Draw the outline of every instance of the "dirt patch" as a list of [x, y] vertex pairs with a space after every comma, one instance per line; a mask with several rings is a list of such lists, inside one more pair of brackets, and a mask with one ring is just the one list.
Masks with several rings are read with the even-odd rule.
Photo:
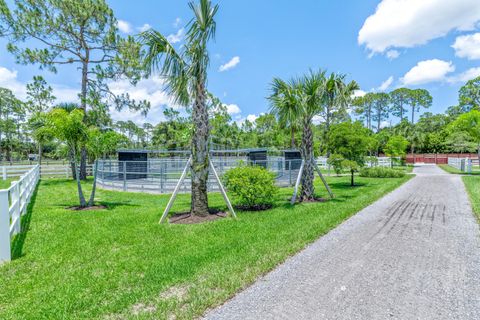
[[205, 216], [196, 216], [192, 215], [189, 213], [182, 213], [173, 215], [168, 221], [172, 224], [198, 224], [206, 222], [208, 222], [220, 219], [227, 217], [227, 213], [225, 212], [211, 212], [209, 215]]
[[106, 210], [107, 208], [106, 206], [100, 205], [95, 205], [97, 206], [84, 207], [74, 206], [66, 208], [69, 210], [76, 211], [85, 211], [102, 210]]
[[186, 295], [187, 295], [188, 291], [188, 286], [174, 286], [161, 293], [160, 293], [159, 297], [161, 300], [165, 300], [174, 298], [178, 300], [183, 300]]
[[156, 306], [146, 305], [142, 303], [138, 303], [140, 304], [135, 304], [132, 308], [132, 314], [136, 316], [137, 316], [143, 313], [152, 313], [156, 311]]
[[327, 200], [323, 198], [316, 198], [309, 200], [305, 200], [301, 202], [297, 201], [297, 203], [319, 203], [326, 202]]
[[235, 206], [235, 208], [240, 210], [243, 211], [263, 211], [271, 209], [274, 206], [272, 205], [255, 205], [253, 206]]

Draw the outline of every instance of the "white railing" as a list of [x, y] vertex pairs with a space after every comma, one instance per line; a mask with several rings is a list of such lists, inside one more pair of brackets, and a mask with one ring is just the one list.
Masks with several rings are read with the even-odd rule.
[[472, 172], [472, 167], [473, 163], [472, 159], [468, 158], [448, 158], [448, 165], [459, 170], [463, 172], [470, 173]]
[[[49, 165], [41, 165], [40, 170], [40, 175], [45, 178], [50, 177], [63, 177], [67, 178], [72, 177], [72, 172], [70, 164], [51, 164]], [[0, 171], [1, 177], [4, 180], [11, 178], [19, 177], [30, 171], [30, 170], [38, 165], [19, 165], [17, 166], [4, 166], [0, 167]], [[87, 165], [87, 174], [91, 176], [92, 170], [92, 165]]]
[[[392, 159], [389, 157], [376, 157], [376, 161], [372, 163], [373, 162], [366, 161], [366, 165], [369, 167], [375, 166], [384, 167], [391, 167], [392, 165]], [[318, 166], [323, 169], [327, 169], [329, 167], [327, 162], [328, 158], [324, 157], [318, 157], [316, 160]]]
[[27, 211], [28, 204], [40, 178], [40, 165], [34, 166], [17, 181], [13, 181], [8, 189], [0, 190], [0, 263], [10, 261], [11, 259], [11, 240], [13, 236], [21, 232], [21, 218]]

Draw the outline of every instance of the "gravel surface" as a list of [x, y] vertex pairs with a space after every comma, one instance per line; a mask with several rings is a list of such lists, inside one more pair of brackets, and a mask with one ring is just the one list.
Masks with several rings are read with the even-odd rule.
[[415, 168], [416, 177], [375, 203], [366, 208], [331, 232], [314, 243], [223, 305], [207, 314], [205, 319], [411, 319], [480, 319], [480, 235], [478, 225], [473, 215], [465, 189], [460, 176], [447, 174], [433, 164]]

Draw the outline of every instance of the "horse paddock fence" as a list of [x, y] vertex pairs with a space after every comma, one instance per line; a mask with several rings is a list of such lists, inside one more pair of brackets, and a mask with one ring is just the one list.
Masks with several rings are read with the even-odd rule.
[[21, 177], [18, 181], [13, 181], [8, 189], [0, 190], [0, 263], [11, 261], [11, 241], [14, 236], [21, 232], [21, 217], [26, 214], [28, 205], [34, 192], [40, 178], [40, 166], [36, 165], [24, 174]]

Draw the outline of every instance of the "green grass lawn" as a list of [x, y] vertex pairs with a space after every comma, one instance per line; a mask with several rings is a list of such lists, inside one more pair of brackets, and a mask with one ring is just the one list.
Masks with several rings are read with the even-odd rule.
[[[281, 189], [275, 209], [264, 212], [238, 212], [238, 220], [228, 218], [200, 225], [159, 225], [158, 222], [169, 196], [126, 193], [98, 190], [98, 203], [108, 206], [108, 210], [75, 212], [64, 209], [77, 203], [73, 181], [57, 180], [43, 180], [32, 199], [30, 210], [21, 223], [29, 232], [20, 234], [13, 242], [13, 261], [0, 267], [0, 319], [161, 319], [166, 318], [189, 319], [200, 315], [210, 307], [220, 304], [289, 257], [360, 210], [408, 180], [411, 176], [399, 179], [356, 178], [357, 187], [349, 187], [349, 177], [329, 177], [328, 180], [337, 198], [323, 203], [313, 203], [290, 206], [287, 201], [293, 189]], [[189, 195], [180, 195], [172, 211], [180, 212], [189, 209]], [[211, 196], [211, 206], [224, 208], [223, 202], [217, 193]], [[317, 184], [319, 195], [325, 196], [323, 189]]]
[[10, 179], [5, 180], [1, 179], [0, 180], [0, 189], [5, 189], [10, 187], [11, 185], [11, 181], [14, 181]]
[[466, 176], [462, 177], [471, 201], [472, 207], [478, 219], [480, 219], [480, 177], [476, 176]]
[[[468, 175], [468, 173], [463, 172], [460, 170], [456, 168], [450, 166], [446, 164], [439, 164], [438, 166], [445, 171], [452, 174], [461, 174]], [[474, 167], [473, 169], [472, 167], [472, 173], [469, 175], [480, 175], [480, 170], [478, 167]]]

